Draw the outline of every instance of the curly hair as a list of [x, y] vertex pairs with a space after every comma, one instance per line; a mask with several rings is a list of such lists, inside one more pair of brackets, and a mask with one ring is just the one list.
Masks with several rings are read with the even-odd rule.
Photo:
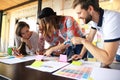
[[43, 29], [42, 28], [42, 33], [45, 37], [49, 35], [50, 36], [51, 36], [53, 32], [53, 28], [54, 30], [59, 29], [59, 21], [62, 16], [55, 16], [57, 15], [53, 16], [55, 15], [47, 17], [46, 17], [39, 19], [40, 22]]

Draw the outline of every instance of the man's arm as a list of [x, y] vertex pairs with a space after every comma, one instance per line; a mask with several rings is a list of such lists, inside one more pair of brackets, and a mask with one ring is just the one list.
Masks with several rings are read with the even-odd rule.
[[104, 42], [104, 44], [102, 45], [104, 45], [103, 49], [101, 49], [95, 46], [90, 42], [88, 40], [82, 39], [81, 38], [81, 42], [88, 50], [94, 57], [106, 65], [107, 65], [111, 64], [117, 51], [119, 45], [119, 41], [111, 42]]
[[[96, 33], [96, 29], [93, 29], [91, 28], [89, 33], [86, 37], [87, 40], [91, 42], [92, 42]], [[86, 52], [87, 50], [84, 46], [83, 47], [79, 55], [75, 55], [71, 57], [74, 59], [82, 58]], [[74, 37], [75, 39], [74, 43], [75, 41], [76, 43], [74, 44], [81, 44], [80, 39], [79, 41], [79, 37]]]
[[94, 45], [89, 41], [89, 35], [87, 39], [81, 38], [80, 37], [74, 38], [71, 40], [73, 43], [74, 44], [82, 43], [87, 50], [97, 59], [106, 65], [107, 65], [111, 64], [117, 51], [119, 45], [119, 41], [109, 42], [104, 42], [103, 47], [103, 49], [101, 49]]
[[[96, 29], [93, 29], [91, 28], [89, 33], [86, 37], [87, 40], [91, 42], [92, 42], [96, 33]], [[82, 51], [81, 49], [80, 55], [83, 57], [87, 50], [83, 45]]]

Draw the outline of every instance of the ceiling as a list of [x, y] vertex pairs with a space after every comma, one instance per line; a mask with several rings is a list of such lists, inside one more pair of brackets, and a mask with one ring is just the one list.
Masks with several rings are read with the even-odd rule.
[[[24, 8], [24, 6], [30, 6], [30, 5], [33, 5], [34, 3], [36, 4], [38, 2], [38, 0], [0, 0], [0, 12], [2, 9], [4, 11], [10, 10], [22, 6], [22, 8]], [[99, 1], [108, 1], [108, 0], [99, 0]], [[42, 1], [47, 1], [47, 0], [42, 0]], [[35, 2], [36, 2], [36, 3]]]
[[3, 10], [1, 11], [5, 11], [13, 9], [21, 6], [28, 5], [30, 6], [30, 4], [33, 5], [31, 3], [37, 2], [39, 0], [0, 0], [0, 11]]

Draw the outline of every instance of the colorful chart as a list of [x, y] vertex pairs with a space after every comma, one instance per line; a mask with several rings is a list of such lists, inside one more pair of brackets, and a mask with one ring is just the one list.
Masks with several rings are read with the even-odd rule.
[[93, 69], [92, 67], [79, 66], [69, 65], [65, 67], [58, 71], [52, 74], [65, 77], [75, 79], [79, 80], [77, 79], [82, 80], [87, 80], [90, 76], [91, 73]]

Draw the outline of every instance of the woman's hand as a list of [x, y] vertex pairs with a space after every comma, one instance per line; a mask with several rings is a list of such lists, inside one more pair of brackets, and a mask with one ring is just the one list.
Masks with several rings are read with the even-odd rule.
[[43, 55], [44, 53], [44, 51], [36, 51], [36, 54], [39, 55]]
[[19, 50], [15, 48], [12, 48], [13, 53], [12, 54], [12, 55], [17, 56], [21, 56], [23, 54], [20, 54]]
[[32, 46], [29, 39], [27, 39], [21, 38], [21, 41], [24, 42], [25, 42], [29, 49], [32, 49]]
[[46, 56], [50, 56], [53, 51], [51, 47], [50, 49], [47, 49], [44, 54]]

